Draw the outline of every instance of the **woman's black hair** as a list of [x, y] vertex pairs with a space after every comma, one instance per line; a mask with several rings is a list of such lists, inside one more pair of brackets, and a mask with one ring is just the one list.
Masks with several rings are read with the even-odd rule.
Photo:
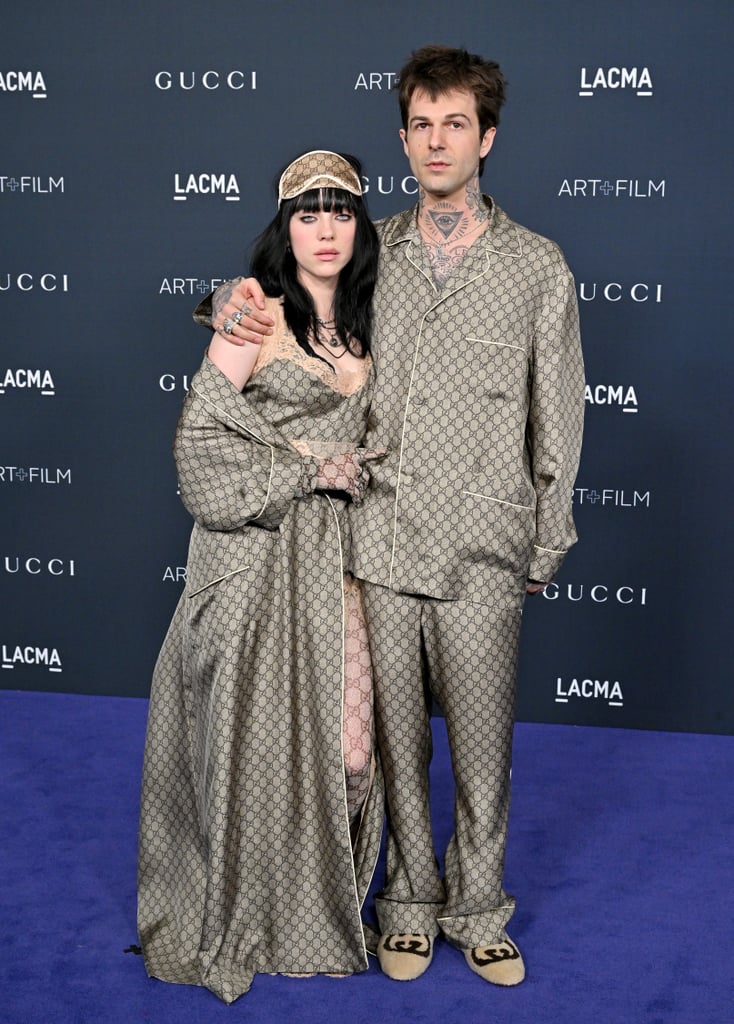
[[[289, 244], [289, 227], [292, 216], [300, 211], [310, 212], [343, 210], [354, 215], [356, 223], [352, 258], [339, 275], [334, 304], [335, 328], [339, 337], [354, 355], [363, 356], [370, 350], [372, 323], [372, 297], [376, 281], [379, 243], [375, 229], [370, 220], [363, 199], [347, 191], [336, 188], [321, 188], [307, 191], [291, 199], [283, 201], [275, 217], [256, 240], [251, 261], [251, 274], [258, 280], [267, 296], [283, 296], [285, 319], [301, 347], [311, 355], [315, 355], [308, 341], [309, 334], [316, 335], [316, 316], [311, 296], [297, 279], [297, 265]], [[349, 161], [361, 178], [361, 166], [357, 158], [344, 154], [339, 154]]]

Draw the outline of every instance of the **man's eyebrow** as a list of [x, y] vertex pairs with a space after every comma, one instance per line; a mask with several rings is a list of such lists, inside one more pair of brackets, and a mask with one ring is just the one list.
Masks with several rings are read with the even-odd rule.
[[[469, 115], [461, 112], [445, 114], [440, 120], [453, 120], [461, 118], [468, 121], [470, 119]], [[415, 114], [410, 119], [410, 123], [417, 121], [427, 121], [432, 119], [429, 115]]]

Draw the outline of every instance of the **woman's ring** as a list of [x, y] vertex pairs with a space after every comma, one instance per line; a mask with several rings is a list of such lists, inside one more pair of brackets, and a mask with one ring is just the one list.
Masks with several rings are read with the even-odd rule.
[[234, 326], [234, 321], [226, 317], [223, 322], [223, 329], [225, 334], [231, 334]]
[[239, 311], [232, 315], [232, 320], [234, 323], [239, 325], [244, 315], [244, 311]]

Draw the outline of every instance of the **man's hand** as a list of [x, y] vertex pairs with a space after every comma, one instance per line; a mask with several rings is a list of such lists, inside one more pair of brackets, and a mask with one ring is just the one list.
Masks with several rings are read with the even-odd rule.
[[529, 595], [534, 595], [545, 590], [547, 584], [538, 582], [527, 582], [526, 590]]
[[217, 288], [212, 299], [212, 328], [226, 340], [240, 346], [248, 341], [257, 344], [262, 343], [264, 336], [271, 335], [274, 322], [264, 311], [265, 306], [265, 296], [256, 279], [252, 278], [236, 278], [221, 285]]

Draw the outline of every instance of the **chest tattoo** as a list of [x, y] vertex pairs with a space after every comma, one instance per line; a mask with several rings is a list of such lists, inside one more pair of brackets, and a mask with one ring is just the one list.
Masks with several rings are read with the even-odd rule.
[[432, 242], [425, 242], [433, 278], [435, 283], [439, 289], [443, 287], [455, 268], [462, 262], [469, 248], [467, 245], [459, 244], [453, 246], [437, 244]]

